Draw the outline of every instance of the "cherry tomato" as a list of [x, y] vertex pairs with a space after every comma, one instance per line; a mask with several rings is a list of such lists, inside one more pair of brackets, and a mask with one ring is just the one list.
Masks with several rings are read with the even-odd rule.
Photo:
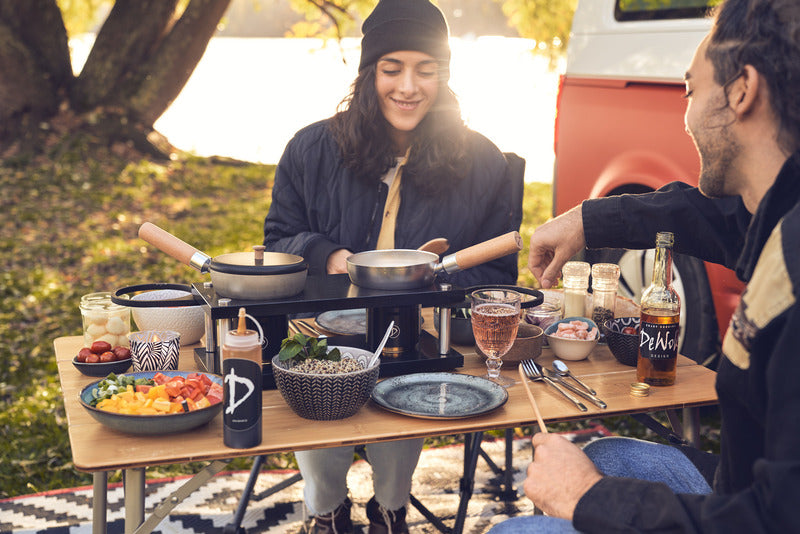
[[117, 346], [112, 349], [112, 351], [114, 354], [117, 361], [128, 359], [131, 357], [131, 352], [129, 348], [121, 346]]
[[102, 353], [99, 357], [99, 361], [102, 363], [107, 363], [112, 362], [116, 360], [116, 357], [114, 353], [110, 351], [109, 351]]
[[87, 357], [92, 354], [93, 354], [89, 348], [85, 347], [80, 350], [78, 354], [77, 353], [76, 361], [81, 362], [86, 362]]
[[101, 360], [100, 359], [99, 355], [93, 353], [86, 357], [86, 363], [97, 363]]

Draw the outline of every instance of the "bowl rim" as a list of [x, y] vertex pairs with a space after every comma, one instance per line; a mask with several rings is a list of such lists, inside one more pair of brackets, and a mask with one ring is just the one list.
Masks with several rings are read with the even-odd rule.
[[[580, 320], [588, 324], [590, 329], [593, 328], [597, 328], [599, 333], [599, 328], [595, 322], [589, 318], [577, 316], [571, 316], [573, 317], [564, 318], [557, 321], [548, 326], [545, 330], [545, 334], [548, 338], [553, 337], [557, 339], [565, 339], [551, 335], [557, 330], [559, 323], [567, 323], [573, 320]], [[586, 341], [590, 342], [599, 340], [599, 336], [595, 336], [594, 340], [567, 339], [569, 341]]]
[[609, 319], [603, 322], [603, 329], [607, 332], [603, 332], [607, 335], [609, 333], [617, 335], [628, 336], [634, 336], [638, 337], [640, 333], [633, 334], [625, 333], [621, 331], [615, 331], [611, 329], [610, 324], [612, 323], [616, 323], [622, 320], [633, 320], [637, 325], [641, 322], [639, 317], [614, 317], [616, 318]]
[[[336, 373], [312, 373], [295, 371], [291, 368], [284, 367], [284, 363], [279, 358], [279, 354], [275, 354], [271, 361], [273, 366], [288, 374], [299, 377], [303, 376], [339, 378], [353, 376], [372, 371], [380, 368], [381, 358], [379, 357], [375, 363], [370, 367], [355, 371]], [[356, 350], [370, 355], [374, 352], [356, 347], [333, 345], [328, 348], [336, 348], [341, 349], [345, 348], [351, 350]]]

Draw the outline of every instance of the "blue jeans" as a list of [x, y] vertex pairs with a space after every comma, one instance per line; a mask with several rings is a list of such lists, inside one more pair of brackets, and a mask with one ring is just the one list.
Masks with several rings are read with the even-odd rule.
[[[597, 440], [588, 444], [583, 450], [604, 475], [632, 478], [665, 483], [676, 493], [705, 494], [711, 493], [712, 489], [706, 480], [691, 461], [680, 451], [670, 446], [648, 442], [630, 438], [611, 437]], [[525, 534], [533, 532], [540, 534], [562, 534], [579, 533], [573, 527], [571, 522], [563, 519], [544, 516], [526, 516], [512, 518], [496, 525], [490, 530], [490, 534]]]

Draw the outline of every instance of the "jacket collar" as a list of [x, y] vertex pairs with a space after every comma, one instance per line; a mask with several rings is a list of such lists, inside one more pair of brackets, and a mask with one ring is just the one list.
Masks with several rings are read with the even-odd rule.
[[784, 164], [775, 181], [759, 204], [746, 233], [744, 246], [737, 262], [736, 269], [737, 276], [745, 282], [749, 281], [765, 243], [774, 229], [787, 212], [800, 202], [800, 150], [788, 158]]

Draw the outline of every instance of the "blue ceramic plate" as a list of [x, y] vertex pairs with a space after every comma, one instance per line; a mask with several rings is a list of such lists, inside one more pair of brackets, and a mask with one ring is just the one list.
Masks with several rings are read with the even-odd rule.
[[393, 412], [415, 417], [433, 419], [456, 419], [482, 415], [504, 405], [508, 398], [506, 389], [485, 378], [469, 375], [450, 373], [418, 373], [388, 378], [378, 383], [372, 393], [372, 400], [383, 408]]
[[366, 334], [367, 330], [366, 322], [367, 318], [366, 309], [359, 309], [333, 310], [322, 313], [316, 317], [317, 324], [324, 329], [332, 333], [340, 335], [347, 335]]
[[[181, 432], [192, 429], [207, 423], [220, 413], [222, 409], [222, 403], [218, 403], [208, 407], [193, 411], [183, 413], [159, 415], [139, 415], [119, 414], [98, 409], [91, 405], [92, 398], [92, 391], [102, 381], [96, 381], [84, 388], [79, 395], [80, 404], [99, 422], [108, 427], [121, 432], [140, 435], [157, 435]], [[170, 377], [180, 376], [185, 377], [198, 371], [173, 371], [166, 370], [158, 371], [125, 373], [125, 376], [151, 379], [159, 372]], [[216, 383], [222, 385], [224, 380], [221, 376], [208, 373], [203, 373]]]

